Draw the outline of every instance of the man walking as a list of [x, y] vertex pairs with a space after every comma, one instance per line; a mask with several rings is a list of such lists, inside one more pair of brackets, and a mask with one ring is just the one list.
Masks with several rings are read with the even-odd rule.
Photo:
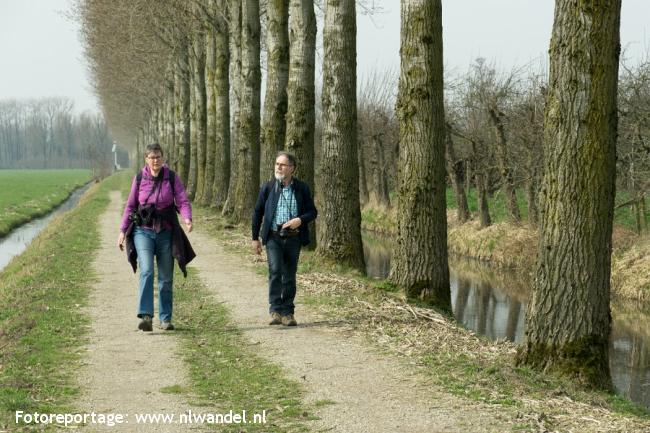
[[309, 245], [308, 223], [316, 219], [317, 213], [310, 190], [307, 184], [293, 177], [296, 165], [295, 156], [286, 152], [278, 152], [275, 163], [275, 179], [262, 185], [254, 210], [252, 220], [252, 248], [254, 254], [261, 254], [262, 247], [259, 238], [266, 247], [269, 271], [269, 310], [271, 317], [270, 325], [297, 326], [294, 316], [294, 300], [296, 292], [296, 272], [301, 246]]

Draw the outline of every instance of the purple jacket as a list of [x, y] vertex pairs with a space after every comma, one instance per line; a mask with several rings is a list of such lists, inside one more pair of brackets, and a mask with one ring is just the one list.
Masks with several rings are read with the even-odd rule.
[[147, 165], [141, 171], [142, 177], [138, 194], [137, 180], [134, 176], [130, 193], [126, 203], [119, 231], [126, 232], [129, 226], [129, 215], [138, 208], [138, 204], [155, 204], [156, 209], [163, 209], [175, 203], [179, 210], [183, 220], [188, 219], [192, 220], [192, 214], [191, 205], [179, 176], [174, 176], [174, 186], [175, 198], [173, 194], [171, 186], [169, 182], [169, 169], [166, 165], [162, 167], [163, 181], [161, 186], [153, 194], [154, 181]]

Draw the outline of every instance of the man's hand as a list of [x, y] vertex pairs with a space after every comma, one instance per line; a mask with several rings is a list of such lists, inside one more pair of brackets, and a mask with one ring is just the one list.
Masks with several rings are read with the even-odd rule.
[[124, 232], [120, 232], [117, 243], [120, 250], [122, 251], [124, 248], [125, 237], [125, 233]]
[[258, 240], [253, 240], [251, 244], [253, 253], [254, 254], [260, 255], [262, 251], [262, 247], [260, 241]]
[[288, 221], [282, 225], [282, 229], [297, 229], [302, 223], [301, 219], [297, 217]]
[[191, 232], [193, 227], [192, 220], [188, 219], [184, 219], [184, 222], [188, 233]]

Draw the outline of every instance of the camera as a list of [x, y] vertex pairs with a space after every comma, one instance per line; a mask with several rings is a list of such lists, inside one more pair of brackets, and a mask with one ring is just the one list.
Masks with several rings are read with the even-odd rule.
[[296, 231], [295, 229], [288, 229], [282, 228], [282, 225], [278, 225], [277, 228], [277, 234], [281, 239], [285, 239], [287, 238], [295, 235]]
[[129, 220], [133, 222], [138, 226], [143, 225], [147, 226], [151, 226], [155, 215], [155, 207], [152, 205], [145, 206], [140, 206], [136, 212], [132, 212], [129, 216]]

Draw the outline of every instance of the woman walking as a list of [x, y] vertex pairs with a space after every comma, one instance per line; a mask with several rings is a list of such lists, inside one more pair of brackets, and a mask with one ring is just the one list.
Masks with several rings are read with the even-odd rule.
[[186, 264], [193, 258], [194, 254], [178, 222], [177, 210], [181, 216], [188, 232], [192, 232], [192, 212], [191, 205], [181, 181], [164, 163], [162, 147], [157, 143], [147, 145], [145, 152], [145, 165], [133, 181], [121, 222], [118, 246], [122, 250], [126, 241], [128, 258], [135, 270], [136, 262], [140, 269], [137, 317], [141, 319], [138, 328], [143, 331], [152, 331], [152, 318], [154, 314], [153, 282], [154, 278], [153, 260], [155, 255], [158, 268], [158, 311], [161, 328], [165, 330], [173, 330], [172, 318], [173, 306], [173, 266], [175, 257], [184, 273]]

